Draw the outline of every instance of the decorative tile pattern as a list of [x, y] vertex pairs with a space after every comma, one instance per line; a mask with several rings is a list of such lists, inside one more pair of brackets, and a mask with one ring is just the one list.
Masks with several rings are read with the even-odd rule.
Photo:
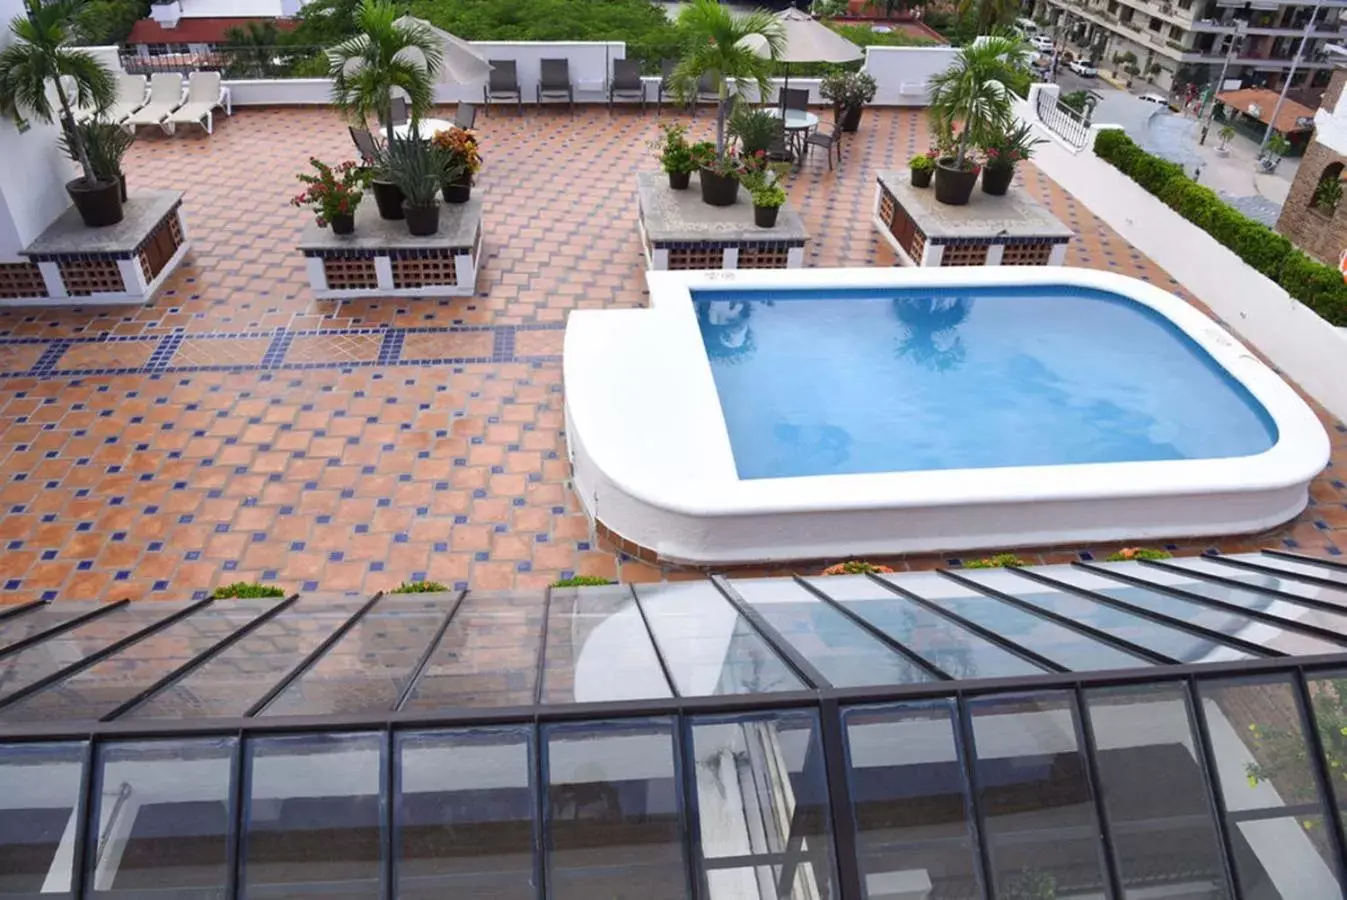
[[[281, 203], [310, 155], [337, 160], [354, 155], [343, 121], [331, 110], [243, 110], [218, 122], [214, 136], [142, 134], [126, 160], [131, 187], [193, 187], [183, 205], [193, 228], [192, 251], [149, 306], [0, 309], [0, 579], [4, 599], [183, 598], [226, 581], [260, 579], [301, 591], [372, 592], [415, 577], [478, 590], [538, 588], [563, 575], [590, 574], [636, 581], [688, 576], [641, 560], [594, 532], [569, 489], [561, 395], [561, 332], [569, 310], [632, 307], [645, 303], [642, 253], [635, 227], [634, 173], [654, 166], [643, 144], [657, 135], [657, 117], [592, 109], [491, 118], [483, 131], [485, 248], [477, 296], [447, 300], [367, 299], [343, 302], [313, 299], [296, 245], [306, 215]], [[922, 111], [868, 110], [860, 132], [845, 139], [842, 165], [831, 173], [819, 161], [791, 177], [788, 191], [810, 235], [806, 266], [890, 266], [895, 255], [871, 230], [875, 171], [897, 166], [929, 143]], [[1250, 538], [1177, 544], [1175, 552], [1279, 546], [1332, 555], [1347, 531], [1347, 484], [1333, 473], [1347, 463], [1347, 426], [1324, 416], [1334, 447], [1334, 467], [1314, 483], [1312, 508], [1285, 528]], [[1036, 169], [1026, 166], [1017, 181], [1079, 235], [1068, 247], [1067, 264], [1107, 269], [1146, 279], [1191, 300], [1181, 287]], [[1022, 557], [1050, 562], [1105, 554], [1111, 547], [1021, 552]], [[577, 179], [574, 147], [581, 138], [594, 151]], [[708, 138], [713, 123], [703, 116], [692, 123], [693, 140]], [[948, 560], [928, 557], [897, 561], [899, 567], [928, 567]]]

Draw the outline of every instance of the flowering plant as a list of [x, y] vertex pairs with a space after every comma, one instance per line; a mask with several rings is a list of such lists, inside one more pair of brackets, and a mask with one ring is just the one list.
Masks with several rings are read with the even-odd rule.
[[432, 144], [438, 149], [445, 152], [448, 163], [459, 162], [470, 177], [478, 173], [482, 166], [482, 158], [479, 151], [477, 136], [473, 130], [456, 127], [435, 132], [432, 138]]
[[[728, 148], [722, 153], [718, 153], [713, 142], [705, 141], [692, 145], [691, 150], [693, 160], [698, 168], [723, 177], [732, 177], [738, 179], [761, 168], [758, 156], [746, 156], [734, 148]], [[765, 154], [763, 154], [761, 165], [765, 167]]]
[[1161, 549], [1141, 547], [1125, 547], [1107, 556], [1105, 560], [1111, 562], [1120, 561], [1147, 560], [1161, 560], [1171, 558], [1171, 554]]
[[353, 215], [363, 196], [363, 188], [367, 186], [372, 177], [370, 170], [356, 162], [350, 160], [331, 166], [315, 158], [310, 158], [310, 165], [318, 174], [300, 173], [297, 177], [307, 188], [291, 199], [290, 204], [296, 207], [310, 207], [315, 214], [317, 225], [326, 227], [336, 215]]
[[1035, 145], [1044, 142], [1034, 136], [1031, 127], [1026, 122], [1004, 131], [998, 131], [985, 140], [980, 147], [985, 166], [990, 169], [1002, 169], [1013, 168], [1017, 162], [1031, 158]]
[[692, 154], [692, 149], [687, 140], [687, 127], [675, 124], [668, 124], [661, 127], [663, 139], [652, 141], [648, 144], [649, 148], [658, 153], [662, 167], [667, 174], [691, 173], [696, 167]]
[[852, 560], [835, 564], [824, 569], [821, 574], [826, 576], [864, 574], [872, 573], [879, 574], [893, 573], [893, 569], [887, 566], [871, 563], [866, 561]]

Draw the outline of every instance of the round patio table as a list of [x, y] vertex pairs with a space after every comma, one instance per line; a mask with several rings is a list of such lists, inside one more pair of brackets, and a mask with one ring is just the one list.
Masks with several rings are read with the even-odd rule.
[[[433, 118], [425, 118], [418, 121], [420, 135], [429, 140], [437, 131], [448, 130], [456, 127], [452, 121]], [[411, 121], [393, 126], [393, 132], [400, 138], [407, 138], [411, 132]], [[386, 137], [386, 130], [381, 126], [379, 132], [381, 137]]]
[[802, 153], [804, 140], [811, 131], [816, 128], [819, 122], [818, 116], [807, 111], [790, 109], [786, 111], [779, 107], [772, 107], [765, 110], [771, 117], [780, 119], [784, 116], [784, 125], [788, 145], [798, 161]]

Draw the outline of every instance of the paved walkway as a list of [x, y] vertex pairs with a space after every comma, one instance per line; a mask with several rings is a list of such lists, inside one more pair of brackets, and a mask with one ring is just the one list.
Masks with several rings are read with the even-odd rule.
[[[597, 541], [567, 486], [560, 369], [562, 330], [569, 309], [633, 307], [643, 302], [642, 262], [635, 230], [634, 173], [656, 165], [644, 145], [658, 134], [656, 116], [586, 109], [483, 118], [487, 255], [477, 297], [449, 301], [382, 300], [341, 303], [312, 299], [295, 245], [307, 215], [285, 204], [309, 155], [335, 161], [353, 156], [344, 124], [329, 110], [246, 110], [220, 122], [213, 137], [144, 135], [128, 158], [130, 186], [183, 188], [193, 253], [150, 307], [0, 310], [0, 580], [5, 600], [180, 597], [229, 581], [260, 579], [298, 590], [375, 591], [418, 577], [476, 589], [534, 588], [573, 572], [645, 580], [680, 576], [626, 558]], [[892, 266], [894, 256], [873, 234], [869, 219], [874, 170], [899, 166], [928, 143], [924, 112], [870, 110], [835, 174], [819, 158], [792, 180], [791, 195], [813, 235], [809, 265]], [[1067, 260], [1178, 286], [1058, 187], [1029, 166], [1023, 184], [1080, 233]], [[1347, 525], [1346, 489], [1330, 472], [1314, 485], [1317, 505], [1292, 525], [1259, 539], [1217, 542], [1230, 550], [1275, 544], [1333, 553], [1334, 531]], [[1058, 560], [1102, 548], [1078, 548], [1045, 556]], [[1330, 421], [1341, 461], [1345, 429]]]

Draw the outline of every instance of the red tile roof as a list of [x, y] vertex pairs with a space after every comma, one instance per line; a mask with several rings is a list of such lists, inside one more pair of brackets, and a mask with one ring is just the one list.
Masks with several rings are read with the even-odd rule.
[[166, 28], [154, 19], [146, 18], [135, 23], [126, 42], [131, 45], [144, 44], [197, 43], [225, 43], [225, 33], [233, 27], [246, 27], [249, 22], [273, 21], [281, 31], [293, 29], [297, 23], [291, 20], [248, 18], [181, 18], [175, 28]]
[[[1277, 104], [1278, 92], [1257, 87], [1231, 91], [1218, 93], [1217, 98], [1220, 102], [1247, 115], [1253, 116], [1266, 125]], [[1313, 124], [1314, 110], [1288, 98], [1282, 103], [1274, 129], [1285, 134], [1312, 130]], [[1260, 112], [1256, 115], [1249, 110], [1251, 106], [1257, 107]], [[1309, 118], [1309, 123], [1299, 124]]]

